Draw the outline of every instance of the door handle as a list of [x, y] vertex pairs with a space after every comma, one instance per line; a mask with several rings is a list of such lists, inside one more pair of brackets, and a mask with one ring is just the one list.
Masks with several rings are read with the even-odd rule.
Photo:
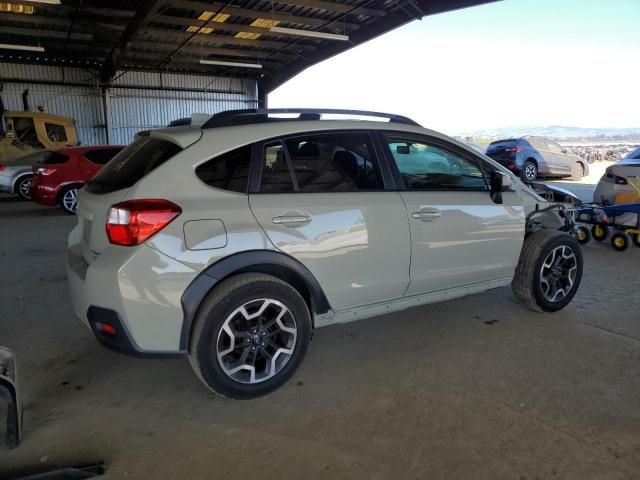
[[441, 217], [441, 212], [436, 209], [421, 209], [420, 211], [412, 213], [412, 218], [426, 222], [432, 221], [436, 219]]
[[285, 215], [283, 216], [278, 216], [273, 218], [272, 223], [277, 225], [304, 224], [311, 222], [311, 217], [307, 215]]

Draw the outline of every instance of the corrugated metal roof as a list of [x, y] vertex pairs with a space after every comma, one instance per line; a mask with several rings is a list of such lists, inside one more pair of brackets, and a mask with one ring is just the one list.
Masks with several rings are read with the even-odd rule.
[[[119, 77], [121, 70], [139, 70], [172, 73], [209, 74], [258, 80], [266, 89], [271, 89], [309, 66], [416, 18], [448, 10], [476, 5], [494, 0], [238, 0], [231, 1], [184, 0], [63, 0], [61, 5], [29, 3], [34, 8], [32, 14], [0, 12], [0, 43], [38, 45], [45, 48], [45, 53], [0, 50], [0, 62], [83, 67], [100, 73], [102, 84]], [[264, 20], [277, 21], [277, 26], [309, 31], [349, 35], [349, 43], [271, 31], [264, 26]], [[263, 64], [262, 70], [228, 66], [201, 65], [201, 59]], [[211, 14], [199, 18], [204, 11]]]

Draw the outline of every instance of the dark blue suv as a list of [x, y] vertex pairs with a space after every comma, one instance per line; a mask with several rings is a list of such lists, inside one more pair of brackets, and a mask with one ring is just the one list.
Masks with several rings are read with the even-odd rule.
[[510, 170], [520, 175], [524, 181], [530, 182], [539, 177], [566, 177], [570, 176], [577, 181], [588, 174], [588, 162], [577, 156], [566, 152], [560, 144], [546, 138], [529, 136], [520, 138], [495, 141], [487, 147], [485, 154]]

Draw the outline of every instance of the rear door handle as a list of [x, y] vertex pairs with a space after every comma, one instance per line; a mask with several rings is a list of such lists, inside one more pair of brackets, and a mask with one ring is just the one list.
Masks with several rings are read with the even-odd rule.
[[308, 223], [311, 221], [311, 217], [307, 215], [299, 214], [301, 215], [287, 215], [274, 217], [272, 220], [272, 223], [278, 225], [294, 225], [292, 224], [299, 225]]
[[441, 217], [441, 213], [439, 210], [432, 208], [424, 208], [419, 211], [412, 213], [412, 218], [426, 222], [432, 221], [436, 219]]

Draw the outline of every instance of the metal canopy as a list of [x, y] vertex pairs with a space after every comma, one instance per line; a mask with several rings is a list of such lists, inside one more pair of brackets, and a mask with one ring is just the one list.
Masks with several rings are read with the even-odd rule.
[[[108, 85], [120, 71], [133, 70], [194, 73], [257, 79], [263, 94], [274, 89], [308, 67], [409, 22], [427, 15], [491, 2], [496, 0], [235, 0], [225, 1], [181, 0], [61, 0], [61, 5], [21, 0], [0, 1], [0, 44], [44, 47], [44, 52], [15, 50], [0, 47], [0, 62], [56, 65], [85, 68], [94, 71], [101, 84]], [[348, 36], [348, 41], [299, 35], [301, 31]], [[202, 64], [201, 60], [219, 62], [224, 64]]]

